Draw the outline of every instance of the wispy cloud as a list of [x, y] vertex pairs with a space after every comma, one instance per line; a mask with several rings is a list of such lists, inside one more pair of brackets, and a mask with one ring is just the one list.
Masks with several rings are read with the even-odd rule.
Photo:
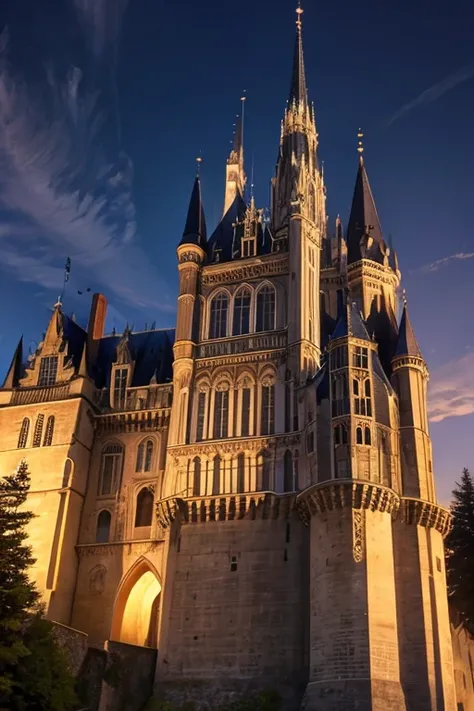
[[391, 125], [409, 112], [418, 107], [432, 103], [438, 100], [445, 94], [474, 76], [474, 61], [452, 73], [439, 82], [425, 90], [416, 97], [398, 109], [387, 122], [387, 127]]
[[460, 252], [440, 259], [426, 265], [420, 267], [419, 271], [425, 273], [438, 271], [439, 269], [452, 263], [458, 261], [462, 261], [467, 260], [474, 259], [474, 252]]
[[[159, 290], [166, 295], [167, 290], [140, 246], [136, 233], [132, 162], [116, 143], [113, 151], [101, 141], [107, 132], [107, 115], [101, 102], [101, 87], [91, 88], [93, 82], [86, 81], [80, 66], [73, 66], [64, 77], [55, 66], [45, 67], [42, 82], [29, 83], [17, 68], [10, 64], [8, 56], [8, 34], [0, 36], [0, 207], [3, 223], [0, 229], [2, 264], [21, 280], [32, 282], [49, 289], [60, 287], [65, 257], [71, 256], [74, 271], [135, 307], [173, 311], [174, 305], [165, 297], [158, 297]], [[117, 36], [120, 14], [125, 8], [125, 0], [74, 0], [84, 17], [90, 17], [90, 31], [94, 33], [94, 49], [99, 52]]]
[[74, 4], [85, 27], [91, 42], [92, 49], [96, 55], [101, 55], [108, 47], [114, 49], [118, 40], [122, 19], [128, 4], [128, 0], [73, 0]]
[[474, 413], [474, 353], [471, 352], [457, 359], [452, 360], [434, 371], [431, 377], [428, 394], [429, 417], [432, 422], [440, 422], [447, 418], [469, 415]]

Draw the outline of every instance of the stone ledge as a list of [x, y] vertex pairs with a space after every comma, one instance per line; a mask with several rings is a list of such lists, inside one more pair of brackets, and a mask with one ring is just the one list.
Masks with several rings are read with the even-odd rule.
[[359, 510], [364, 509], [385, 512], [396, 516], [400, 503], [400, 498], [396, 492], [389, 488], [369, 482], [348, 479], [346, 480], [333, 480], [314, 485], [300, 493], [297, 498], [297, 507], [303, 522], [307, 525], [313, 515], [347, 507]]

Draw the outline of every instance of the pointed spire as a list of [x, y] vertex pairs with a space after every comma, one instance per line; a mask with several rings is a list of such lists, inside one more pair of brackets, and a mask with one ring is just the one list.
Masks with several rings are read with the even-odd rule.
[[4, 388], [11, 389], [15, 387], [18, 383], [21, 374], [21, 370], [23, 354], [23, 335], [19, 341], [17, 346], [12, 360], [7, 374], [3, 386]]
[[206, 225], [201, 193], [200, 178], [198, 174], [195, 179], [191, 195], [185, 227], [180, 245], [193, 244], [205, 249], [207, 245], [207, 240]]
[[296, 10], [297, 17], [296, 24], [297, 28], [294, 53], [293, 64], [292, 78], [289, 97], [289, 101], [290, 107], [293, 102], [297, 104], [303, 102], [306, 106], [308, 102], [303, 50], [302, 33], [302, 18], [303, 10], [299, 1]]
[[85, 341], [84, 344], [80, 362], [78, 370], [78, 375], [83, 377], [87, 377], [88, 373], [88, 369], [87, 362], [88, 364], [87, 351], [87, 341]]
[[404, 306], [402, 316], [400, 323], [398, 339], [394, 355], [394, 358], [405, 356], [409, 356], [423, 358], [408, 315], [407, 304], [406, 299], [404, 295]]
[[[349, 336], [362, 340], [371, 341], [368, 331], [355, 301], [351, 303], [347, 300], [345, 306], [343, 307], [334, 331], [331, 337], [332, 340]], [[341, 300], [340, 300], [338, 305], [340, 309]], [[345, 298], [347, 299], [347, 294]]]
[[359, 143], [359, 154], [358, 168], [350, 215], [347, 231], [348, 263], [354, 263], [364, 257], [383, 264], [386, 247], [383, 237], [381, 226], [370, 185], [362, 153], [363, 148]]

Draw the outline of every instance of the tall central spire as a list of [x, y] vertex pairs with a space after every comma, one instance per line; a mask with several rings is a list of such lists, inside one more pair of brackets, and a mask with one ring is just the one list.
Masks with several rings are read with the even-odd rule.
[[293, 64], [292, 78], [289, 97], [290, 106], [294, 101], [297, 105], [301, 102], [307, 105], [307, 89], [304, 62], [302, 35], [302, 19], [303, 10], [299, 2], [296, 11], [297, 17], [296, 24], [297, 28]]

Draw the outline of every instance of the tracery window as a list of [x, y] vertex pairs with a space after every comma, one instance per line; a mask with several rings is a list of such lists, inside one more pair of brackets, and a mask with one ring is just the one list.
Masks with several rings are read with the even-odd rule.
[[114, 397], [113, 402], [116, 409], [125, 409], [128, 375], [129, 369], [127, 368], [118, 367], [114, 369]]
[[43, 441], [43, 446], [51, 446], [53, 438], [55, 421], [55, 416], [49, 416], [47, 421], [45, 433]]
[[228, 303], [228, 295], [224, 292], [220, 292], [211, 300], [210, 315], [210, 321], [209, 338], [213, 339], [225, 337], [227, 333]]
[[247, 334], [250, 332], [250, 320], [251, 298], [251, 292], [247, 289], [241, 289], [236, 295], [234, 300], [233, 323], [233, 336]]
[[271, 456], [268, 451], [264, 450], [258, 454], [257, 459], [256, 483], [258, 491], [266, 491], [270, 490], [271, 484]]
[[98, 492], [100, 496], [104, 496], [115, 495], [120, 481], [124, 450], [123, 446], [117, 443], [106, 445], [102, 453], [101, 470], [100, 474]]
[[267, 378], [263, 381], [261, 389], [261, 435], [269, 435], [274, 434], [275, 428], [275, 386], [273, 382]]
[[96, 543], [105, 543], [109, 542], [110, 535], [111, 521], [111, 513], [107, 510], [102, 510], [99, 514], [97, 519], [96, 536]]
[[242, 453], [240, 453], [237, 458], [237, 493], [243, 493], [245, 490], [245, 455]]
[[334, 429], [334, 442], [335, 446], [339, 446], [339, 445], [348, 443], [348, 433], [347, 428], [344, 424], [340, 423], [340, 424], [336, 425]]
[[39, 414], [36, 420], [34, 433], [33, 440], [33, 447], [41, 447], [41, 443], [44, 421], [44, 414]]
[[41, 357], [38, 380], [38, 386], [43, 387], [51, 386], [56, 383], [58, 366], [58, 356]]
[[196, 440], [201, 442], [204, 438], [205, 419], [207, 400], [207, 391], [200, 390], [198, 394], [198, 406], [197, 417]]
[[18, 448], [26, 448], [27, 444], [30, 425], [30, 419], [25, 417], [22, 422], [19, 435], [18, 442]]
[[256, 323], [256, 332], [273, 330], [275, 327], [275, 288], [269, 284], [267, 284], [258, 291], [257, 298]]
[[343, 372], [331, 376], [332, 416], [335, 417], [350, 413], [349, 412], [349, 402], [348, 391], [347, 374]]
[[144, 527], [151, 526], [152, 522], [154, 497], [152, 491], [147, 488], [142, 488], [137, 497], [135, 523], [135, 527]]
[[241, 436], [246, 437], [250, 435], [250, 419], [251, 397], [251, 389], [245, 386], [242, 390], [241, 430]]
[[216, 389], [214, 399], [214, 419], [213, 438], [215, 439], [228, 438], [229, 403], [229, 392], [227, 383], [223, 383], [219, 389]]
[[136, 472], [148, 472], [152, 470], [153, 457], [154, 443], [150, 438], [149, 440], [143, 441], [139, 444], [137, 451], [136, 468]]

